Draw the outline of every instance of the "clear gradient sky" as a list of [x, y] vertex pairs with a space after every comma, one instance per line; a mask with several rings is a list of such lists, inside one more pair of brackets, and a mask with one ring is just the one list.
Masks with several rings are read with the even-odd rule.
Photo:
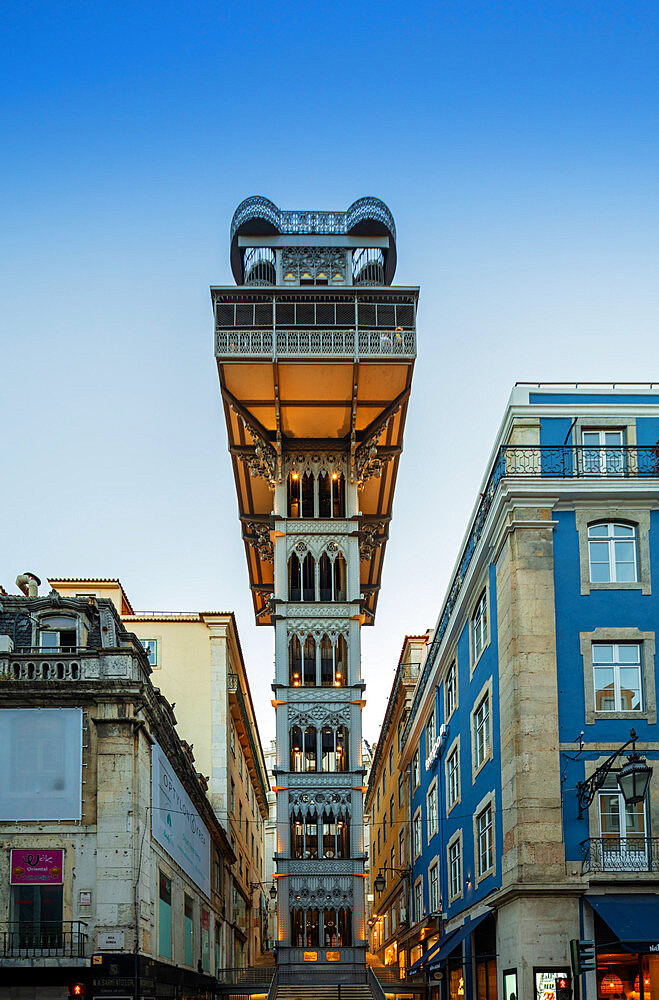
[[14, 577], [25, 569], [46, 576], [120, 576], [136, 610], [235, 609], [263, 738], [271, 737], [272, 630], [254, 625], [212, 347], [209, 284], [231, 283], [227, 249], [229, 221], [239, 200], [262, 193], [284, 208], [344, 209], [360, 195], [375, 194], [390, 206], [399, 229], [397, 283], [420, 284], [419, 351], [376, 626], [362, 633], [367, 705], [363, 735], [375, 740], [404, 635], [434, 625], [509, 391], [516, 380], [657, 380], [659, 225], [659, 7], [653, 2], [392, 3], [134, 2], [39, 3], [5, 2], [1, 16], [0, 251], [0, 413], [2, 436], [0, 583], [15, 593]]

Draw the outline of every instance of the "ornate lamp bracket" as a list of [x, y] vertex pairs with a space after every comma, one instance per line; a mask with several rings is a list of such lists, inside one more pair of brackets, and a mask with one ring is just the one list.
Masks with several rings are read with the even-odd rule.
[[586, 781], [577, 783], [577, 795], [579, 807], [578, 819], [582, 819], [585, 812], [593, 802], [598, 791], [604, 784], [614, 764], [628, 746], [632, 743], [632, 754], [630, 760], [638, 758], [635, 749], [635, 743], [637, 736], [636, 732], [633, 728], [630, 732], [630, 739], [611, 755]]

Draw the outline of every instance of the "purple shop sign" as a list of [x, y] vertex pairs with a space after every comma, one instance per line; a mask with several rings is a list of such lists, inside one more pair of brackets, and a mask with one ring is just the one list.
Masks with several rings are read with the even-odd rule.
[[45, 884], [63, 884], [63, 857], [64, 853], [62, 849], [48, 850], [29, 849], [25, 850], [17, 850], [11, 849], [11, 862], [10, 883], [15, 885], [40, 883]]

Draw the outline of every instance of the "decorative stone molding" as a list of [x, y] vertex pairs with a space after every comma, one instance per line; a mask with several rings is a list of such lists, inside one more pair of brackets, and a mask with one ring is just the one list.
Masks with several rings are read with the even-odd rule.
[[[290, 772], [288, 781], [289, 785], [289, 795], [296, 789], [325, 788], [351, 788], [357, 783], [355, 773], [347, 772]], [[361, 784], [361, 774], [358, 783]]]
[[[588, 726], [598, 721], [613, 719], [637, 720], [642, 719], [651, 724], [656, 724], [657, 718], [655, 683], [655, 654], [656, 650], [655, 633], [642, 631], [635, 627], [606, 628], [600, 627], [592, 631], [579, 633], [584, 675], [585, 721]], [[643, 706], [643, 711], [613, 711], [597, 712], [595, 704], [592, 649], [593, 643], [635, 643], [641, 647], [641, 675]]]
[[289, 792], [289, 817], [300, 811], [305, 816], [311, 813], [320, 816], [324, 810], [332, 810], [337, 818], [350, 816], [352, 811], [351, 801], [352, 797], [351, 791], [309, 791]]

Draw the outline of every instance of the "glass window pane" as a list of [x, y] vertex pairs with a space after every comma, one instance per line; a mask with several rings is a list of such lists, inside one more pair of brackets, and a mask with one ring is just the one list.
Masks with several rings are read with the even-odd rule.
[[626, 805], [624, 814], [625, 822], [625, 830], [624, 832], [626, 836], [636, 836], [645, 837], [645, 820], [644, 803], [638, 803], [633, 805]]
[[613, 663], [613, 645], [609, 644], [597, 643], [592, 646], [593, 663]]
[[621, 711], [635, 711], [641, 709], [640, 681], [640, 670], [636, 667], [624, 667], [620, 669], [620, 687]]
[[604, 435], [604, 442], [607, 447], [614, 447], [622, 444], [622, 430], [614, 430], [612, 431], [606, 431]]
[[595, 692], [595, 707], [596, 711], [615, 711], [614, 672], [612, 668], [595, 668], [594, 672]]
[[591, 541], [589, 545], [590, 553], [591, 577], [591, 581], [596, 582], [610, 582], [611, 578], [610, 572], [609, 555], [609, 542], [595, 542]]
[[582, 441], [584, 446], [593, 447], [591, 446], [597, 447], [600, 443], [600, 435], [598, 431], [584, 431], [583, 434]]
[[625, 525], [615, 524], [613, 527], [613, 535], [617, 537], [634, 537], [635, 531], [633, 527]]
[[619, 803], [620, 797], [618, 793], [600, 795], [600, 814], [601, 832], [602, 836], [619, 836], [620, 832], [620, 814]]
[[591, 525], [588, 530], [589, 537], [594, 538], [604, 538], [608, 537], [609, 531], [609, 526], [606, 524], [599, 524], [595, 525]]
[[622, 663], [640, 663], [640, 647], [636, 644], [622, 644], [617, 647], [618, 653], [617, 660]]

